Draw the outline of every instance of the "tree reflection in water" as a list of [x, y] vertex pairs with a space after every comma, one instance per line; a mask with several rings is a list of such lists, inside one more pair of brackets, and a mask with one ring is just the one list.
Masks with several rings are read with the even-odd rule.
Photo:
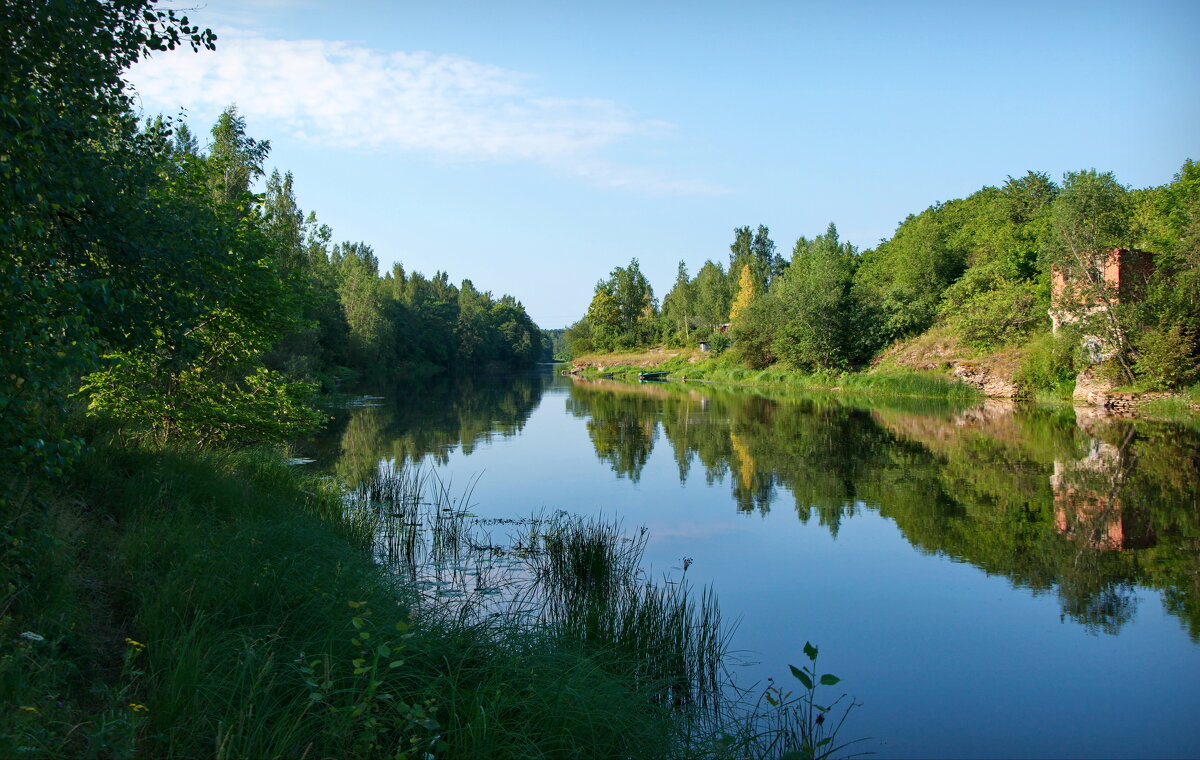
[[684, 483], [699, 462], [709, 484], [728, 480], [736, 509], [767, 514], [787, 492], [801, 521], [815, 520], [832, 533], [862, 509], [871, 509], [895, 522], [907, 540], [920, 551], [954, 557], [1010, 579], [1013, 585], [1058, 594], [1064, 615], [1094, 631], [1116, 632], [1135, 615], [1137, 586], [1163, 590], [1165, 607], [1200, 641], [1200, 435], [1193, 426], [1159, 421], [1113, 418], [994, 402], [964, 409], [928, 401], [803, 397], [681, 384], [636, 385], [576, 381], [570, 389], [570, 412], [585, 420], [598, 456], [619, 475], [637, 480], [657, 440], [665, 437]]
[[319, 438], [307, 445], [305, 451], [323, 461], [332, 461], [334, 471], [340, 480], [353, 486], [365, 482], [377, 473], [381, 460], [398, 464], [446, 464], [451, 451], [460, 447], [464, 453], [470, 453], [475, 447], [496, 437], [509, 437], [519, 434], [532, 412], [540, 404], [544, 390], [551, 376], [527, 374], [479, 378], [468, 376], [434, 378], [415, 383], [372, 389], [372, 399], [366, 403], [350, 403], [331, 410], [333, 419]]

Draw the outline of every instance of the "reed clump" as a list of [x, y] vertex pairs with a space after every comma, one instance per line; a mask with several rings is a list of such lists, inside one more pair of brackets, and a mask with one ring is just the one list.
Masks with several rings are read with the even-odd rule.
[[375, 556], [423, 590], [430, 609], [443, 616], [454, 616], [466, 623], [519, 632], [535, 631], [558, 645], [586, 653], [614, 677], [651, 696], [654, 704], [670, 707], [717, 706], [722, 689], [721, 666], [725, 656], [728, 632], [723, 626], [713, 590], [694, 591], [685, 578], [656, 583], [645, 575], [643, 563], [648, 534], [645, 527], [626, 535], [619, 521], [561, 513], [502, 521], [513, 532], [498, 540], [489, 529], [497, 522], [476, 517], [468, 508], [474, 483], [456, 498], [448, 485], [425, 473], [386, 470], [346, 495], [348, 513], [373, 512], [378, 529], [373, 549]]
[[721, 665], [726, 654], [727, 632], [723, 627], [716, 599], [710, 587], [695, 593], [685, 579], [656, 584], [641, 571], [648, 531], [643, 527], [631, 536], [624, 535], [618, 523], [602, 519], [559, 514], [542, 527], [540, 551], [530, 554], [534, 590], [543, 598], [542, 622], [558, 635], [593, 650], [608, 653], [614, 662], [629, 666], [626, 675], [652, 688], [661, 704], [716, 707], [721, 693]]

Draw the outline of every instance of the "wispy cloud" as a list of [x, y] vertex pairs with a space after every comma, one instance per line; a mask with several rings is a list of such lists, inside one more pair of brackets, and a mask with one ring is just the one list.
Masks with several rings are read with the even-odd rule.
[[652, 168], [626, 165], [607, 159], [606, 152], [633, 138], [660, 138], [672, 129], [662, 122], [638, 118], [612, 101], [593, 98], [550, 97], [533, 90], [526, 75], [459, 57], [417, 52], [384, 52], [338, 41], [268, 39], [258, 36], [223, 35], [217, 53], [161, 55], [139, 63], [129, 74], [147, 109], [172, 111], [180, 107], [205, 116], [235, 102], [249, 119], [278, 121], [299, 138], [336, 148], [415, 151], [458, 160], [534, 162], [602, 186], [665, 194], [707, 194], [723, 192], [722, 188], [702, 182], [671, 178]]

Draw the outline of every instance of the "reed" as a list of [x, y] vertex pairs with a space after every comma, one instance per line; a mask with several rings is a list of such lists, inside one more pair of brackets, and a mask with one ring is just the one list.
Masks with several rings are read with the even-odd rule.
[[497, 544], [484, 522], [468, 511], [474, 481], [456, 498], [446, 483], [415, 470], [386, 470], [347, 495], [348, 512], [373, 511], [380, 529], [373, 552], [388, 566], [422, 588], [434, 614], [471, 623], [538, 631], [601, 660], [608, 671], [642, 690], [649, 690], [658, 705], [715, 707], [723, 688], [720, 676], [728, 639], [712, 589], [695, 592], [685, 578], [654, 584], [642, 570], [648, 533], [644, 527], [627, 536], [618, 521], [569, 515], [565, 513], [504, 521], [518, 531]]
[[[410, 557], [458, 580], [474, 580], [475, 565], [467, 563], [464, 510], [411, 498], [426, 481], [380, 481], [356, 500], [336, 484], [306, 475], [270, 452], [224, 453], [97, 449], [59, 507], [63, 520], [43, 522], [45, 567], [54, 568], [63, 588], [28, 609], [10, 605], [0, 655], [0, 699], [19, 708], [0, 712], [0, 757], [263, 757], [454, 758], [605, 757], [660, 758], [677, 754], [673, 717], [653, 706], [652, 695], [613, 675], [596, 657], [513, 615], [494, 620], [417, 585], [394, 571]], [[411, 531], [414, 508], [439, 536]], [[389, 526], [381, 505], [404, 505]], [[395, 562], [379, 562], [382, 547], [393, 546]]]
[[625, 535], [616, 521], [560, 514], [543, 527], [539, 551], [529, 554], [533, 587], [543, 600], [541, 622], [555, 633], [588, 648], [610, 654], [626, 671], [626, 676], [653, 689], [663, 704], [682, 706], [714, 706], [720, 699], [722, 682], [719, 676], [728, 641], [714, 593], [707, 587], [697, 595], [684, 578], [658, 585], [647, 578], [641, 568], [648, 534], [644, 526], [631, 536]]

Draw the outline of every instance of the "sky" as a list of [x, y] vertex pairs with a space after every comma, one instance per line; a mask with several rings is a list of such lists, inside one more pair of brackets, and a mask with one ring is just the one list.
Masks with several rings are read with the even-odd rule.
[[907, 215], [1036, 169], [1059, 179], [1063, 172], [1096, 167], [1134, 188], [1165, 184], [1188, 158], [1200, 159], [1200, 2], [704, 2], [369, 2], [313, 0], [213, 0], [185, 11], [191, 20], [218, 33], [217, 51], [161, 53], [139, 63], [127, 74], [144, 114], [181, 114], [203, 138], [222, 109], [235, 102], [252, 136], [272, 143], [266, 170], [293, 171], [298, 204], [332, 228], [335, 240], [364, 241], [373, 247], [385, 271], [398, 261], [408, 270], [472, 280], [477, 288], [518, 298], [541, 327], [563, 327], [583, 316], [597, 281], [636, 257], [660, 299], [670, 289], [680, 260], [693, 276], [707, 258], [726, 263], [735, 227], [767, 225], [780, 252], [836, 223], [842, 238], [866, 249], [889, 237]]

